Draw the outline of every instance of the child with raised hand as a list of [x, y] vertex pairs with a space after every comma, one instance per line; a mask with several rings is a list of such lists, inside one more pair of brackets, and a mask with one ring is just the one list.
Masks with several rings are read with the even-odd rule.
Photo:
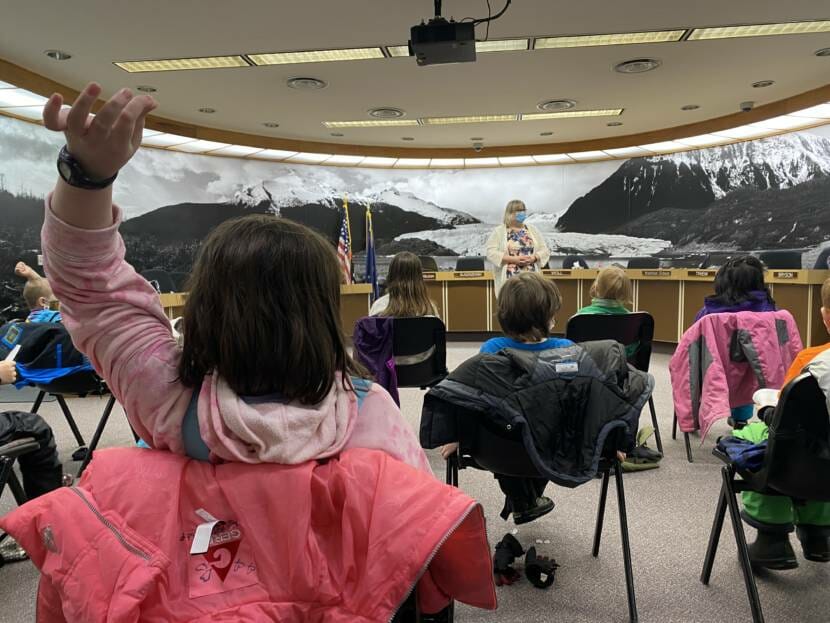
[[339, 275], [333, 249], [324, 239], [306, 227], [272, 216], [252, 215], [223, 223], [207, 237], [195, 264], [185, 310], [183, 348], [178, 347], [154, 289], [124, 260], [124, 244], [117, 230], [123, 215], [112, 203], [112, 183], [140, 146], [145, 117], [157, 106], [150, 96], [135, 96], [125, 88], [112, 96], [93, 118], [90, 113], [102, 89], [94, 83], [86, 87], [69, 110], [61, 110], [62, 96], [54, 94], [43, 109], [46, 128], [65, 133], [67, 143], [58, 160], [60, 179], [47, 201], [42, 237], [45, 271], [62, 305], [64, 321], [79, 349], [86, 354], [123, 406], [136, 432], [153, 447], [212, 461], [269, 462], [291, 464], [333, 456], [350, 447], [377, 449], [429, 472], [427, 458], [388, 393], [360, 377], [362, 372], [349, 356], [339, 321]]

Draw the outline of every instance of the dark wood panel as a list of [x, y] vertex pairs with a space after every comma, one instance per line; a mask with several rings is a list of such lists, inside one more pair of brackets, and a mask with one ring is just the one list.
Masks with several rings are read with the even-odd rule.
[[712, 282], [705, 282], [687, 281], [685, 284], [682, 329], [684, 331], [693, 324], [696, 314], [703, 306], [705, 297], [714, 294]]
[[482, 332], [487, 331], [487, 281], [451, 281], [446, 283], [447, 287], [447, 299], [449, 310], [447, 316], [447, 331], [453, 331]]
[[593, 284], [593, 280], [581, 280], [582, 288], [581, 304], [580, 307], [582, 307], [590, 305], [592, 301], [590, 291]]
[[563, 279], [559, 280], [553, 279], [559, 290], [562, 297], [562, 307], [555, 317], [555, 325], [553, 333], [557, 335], [564, 335], [568, 319], [575, 314], [577, 310], [581, 307], [578, 295], [578, 280], [567, 280]]
[[806, 344], [809, 312], [809, 286], [802, 284], [788, 284], [776, 283], [773, 287], [773, 297], [779, 309], [784, 309], [790, 312], [794, 318], [798, 327], [803, 342]]
[[660, 281], [642, 280], [637, 282], [638, 292], [638, 311], [647, 311], [653, 316], [655, 323], [654, 341], [678, 342], [678, 325], [680, 286], [680, 281]]
[[370, 300], [369, 294], [363, 293], [359, 294], [341, 294], [340, 305], [340, 311], [341, 325], [345, 334], [352, 337], [355, 323], [358, 319], [367, 316], [369, 312]]
[[440, 318], [446, 322], [444, 311], [443, 298], [443, 283], [439, 282], [427, 282], [426, 285], [429, 298], [431, 299], [438, 309], [438, 314]]
[[820, 310], [822, 305], [821, 296], [821, 285], [814, 285], [810, 286], [813, 293], [812, 299], [811, 322], [811, 337], [809, 346], [813, 346], [825, 343], [829, 340], [828, 331], [824, 324]]

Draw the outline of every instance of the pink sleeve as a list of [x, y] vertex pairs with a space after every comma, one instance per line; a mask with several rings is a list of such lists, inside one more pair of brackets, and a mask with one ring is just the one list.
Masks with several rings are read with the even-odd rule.
[[51, 194], [46, 200], [45, 218], [42, 233], [42, 245], [46, 275], [61, 305], [63, 320], [77, 348], [87, 355], [97, 372], [105, 379], [114, 395], [123, 407], [135, 431], [153, 447], [183, 453], [181, 425], [192, 391], [177, 381], [180, 351], [172, 336], [170, 324], [163, 312], [157, 292], [124, 260], [125, 247], [118, 230], [121, 219], [120, 209], [113, 205], [113, 226], [99, 230], [84, 230], [68, 225], [51, 212]]
[[425, 453], [418, 442], [417, 437], [386, 390], [373, 382], [360, 409], [351, 435], [344, 448], [363, 448], [380, 450], [414, 467], [432, 475], [433, 473]]

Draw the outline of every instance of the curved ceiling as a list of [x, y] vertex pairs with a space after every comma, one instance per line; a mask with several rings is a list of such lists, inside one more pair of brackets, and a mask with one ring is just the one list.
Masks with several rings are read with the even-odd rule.
[[[741, 101], [754, 100], [756, 108], [828, 85], [830, 57], [815, 56], [817, 49], [830, 47], [830, 32], [704, 40], [480, 53], [477, 62], [419, 68], [410, 57], [209, 69], [128, 73], [112, 63], [122, 61], [405, 45], [410, 27], [433, 12], [429, 0], [305, 0], [291, 3], [242, 0], [236, 2], [148, 0], [129, 3], [89, 0], [81, 12], [76, 3], [40, 2], [17, 3], [0, 23], [0, 58], [76, 90], [92, 78], [101, 83], [107, 95], [124, 86], [148, 85], [157, 88], [158, 116], [184, 124], [274, 138], [323, 143], [354, 146], [434, 149], [463, 148], [473, 155], [472, 141], [479, 138], [485, 147], [524, 146], [536, 154], [565, 143], [597, 140], [620, 145], [619, 138], [703, 122], [735, 114]], [[700, 28], [711, 26], [829, 20], [827, 0], [792, 0], [784, 4], [746, 0], [700, 0], [688, 3], [642, 0], [634, 3], [591, 0], [569, 3], [546, 0], [515, 0], [503, 17], [490, 25], [490, 40]], [[367, 120], [370, 107], [391, 106], [406, 111], [406, 119], [536, 112], [538, 102], [550, 99], [572, 99], [576, 110], [623, 109], [618, 116], [394, 127], [328, 128], [323, 122]], [[486, 15], [485, 0], [444, 0], [444, 15], [459, 18]], [[661, 60], [661, 67], [645, 74], [625, 75], [613, 71], [614, 64], [643, 56]], [[285, 81], [298, 76], [322, 79], [328, 87], [310, 92], [288, 88]], [[49, 48], [70, 52], [70, 60], [56, 62], [43, 53]], [[753, 89], [752, 82], [774, 80], [773, 86]], [[504, 0], [491, 0], [494, 10], [500, 9]], [[700, 108], [684, 111], [681, 107], [692, 104]]]

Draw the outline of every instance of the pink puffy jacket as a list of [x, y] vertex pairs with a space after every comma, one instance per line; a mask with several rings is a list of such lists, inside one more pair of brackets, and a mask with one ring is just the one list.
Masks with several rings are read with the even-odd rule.
[[752, 395], [757, 389], [765, 387], [780, 388], [789, 366], [802, 348], [802, 343], [795, 321], [789, 312], [781, 310], [772, 312], [745, 312], [712, 314], [702, 317], [684, 333], [669, 365], [674, 405], [680, 431], [688, 432], [700, 429], [702, 439], [715, 421], [729, 417], [731, 408], [752, 403]]
[[[42, 573], [38, 598], [38, 621], [90, 623], [146, 621], [360, 623], [389, 621], [417, 584], [419, 600], [424, 611], [438, 611], [452, 598], [490, 610], [496, 606], [489, 549], [480, 505], [463, 493], [377, 450], [347, 449], [338, 458], [292, 466], [231, 463], [215, 465], [164, 452], [131, 448], [99, 451], [77, 487], [61, 488], [28, 503], [1, 519], [0, 525], [20, 542]], [[189, 554], [195, 528], [203, 522], [200, 508], [226, 523], [216, 526], [205, 554]]]

